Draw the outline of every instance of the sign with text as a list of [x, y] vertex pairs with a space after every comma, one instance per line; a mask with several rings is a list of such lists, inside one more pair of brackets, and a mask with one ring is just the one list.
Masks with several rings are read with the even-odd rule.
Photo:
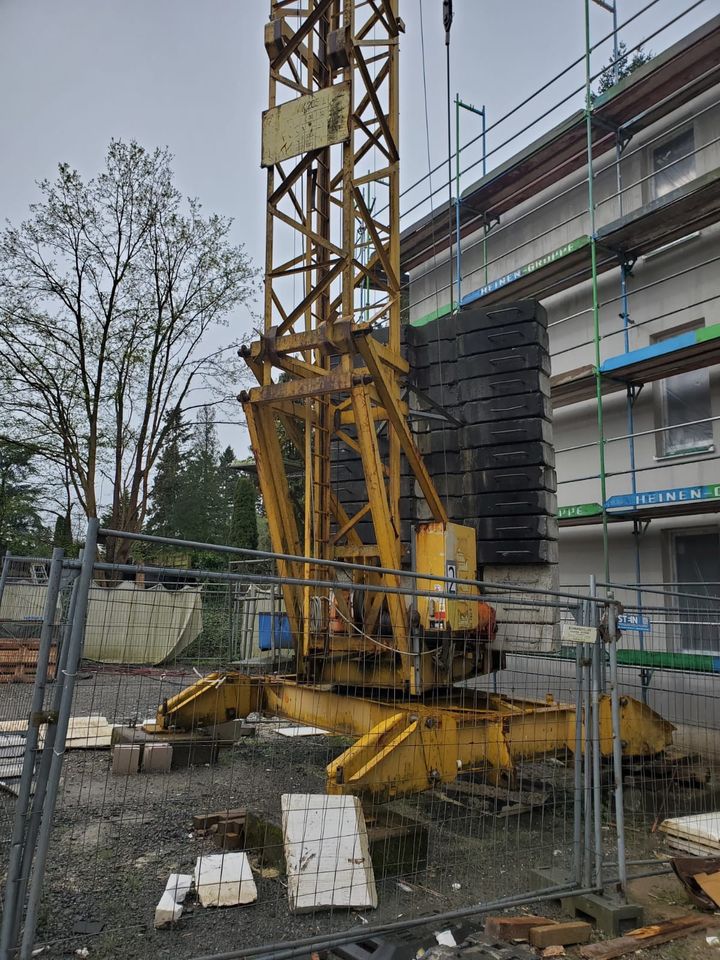
[[720, 499], [720, 483], [714, 483], [682, 488], [678, 488], [613, 496], [606, 501], [606, 509], [629, 508], [640, 508], [649, 506]]
[[560, 507], [559, 506], [557, 515], [558, 519], [569, 519], [578, 517], [595, 516], [603, 512], [600, 504], [596, 502], [590, 503], [586, 503]]
[[620, 614], [617, 619], [617, 625], [620, 630], [624, 631], [649, 632], [651, 628], [651, 624], [649, 618], [638, 614]]
[[583, 626], [571, 623], [562, 623], [561, 637], [562, 643], [571, 644], [583, 644], [594, 643], [597, 638], [597, 628], [590, 626]]

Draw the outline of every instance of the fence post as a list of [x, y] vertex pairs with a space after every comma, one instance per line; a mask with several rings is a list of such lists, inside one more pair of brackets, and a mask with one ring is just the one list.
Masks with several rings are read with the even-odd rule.
[[0, 607], [2, 603], [2, 599], [9, 574], [10, 565], [12, 556], [9, 550], [7, 550], [3, 557], [2, 566], [0, 570]]
[[38, 845], [29, 888], [29, 894], [19, 960], [31, 960], [48, 850], [64, 756], [69, 721], [71, 713], [75, 681], [83, 647], [89, 595], [97, 549], [98, 525], [97, 518], [89, 518], [84, 553], [79, 578], [75, 611], [68, 642], [62, 694], [58, 713], [55, 739], [47, 784], [47, 793], [38, 834]]
[[[582, 712], [582, 645], [576, 644], [576, 678], [575, 701], [576, 716], [575, 731], [574, 766], [574, 871], [574, 879], [577, 886], [582, 886], [583, 872], [582, 821], [582, 779], [583, 775]], [[582, 605], [577, 612], [582, 619]]]
[[[75, 571], [56, 669], [56, 677], [51, 708], [51, 720], [46, 726], [44, 743], [36, 775], [33, 799], [18, 886], [18, 904], [24, 904], [45, 799], [48, 777], [54, 749], [56, 726], [55, 719], [59, 712], [63, 691], [63, 679], [65, 672], [69, 639], [75, 612], [78, 589], [79, 575]], [[12, 942], [16, 943], [21, 917], [21, 907], [16, 912]], [[80, 560], [83, 554], [81, 549]]]
[[627, 880], [627, 872], [625, 840], [623, 778], [622, 761], [622, 752], [623, 746], [621, 737], [620, 706], [617, 655], [617, 610], [613, 595], [610, 591], [607, 596], [610, 601], [608, 609], [609, 660], [612, 730], [613, 746], [614, 794], [618, 861], [619, 891], [624, 900], [626, 896]]
[[[43, 711], [47, 673], [54, 629], [63, 564], [64, 550], [56, 547], [52, 554], [43, 618], [38, 647], [37, 664], [30, 709], [22, 767], [15, 810], [8, 866], [2, 928], [0, 935], [0, 956], [5, 960], [9, 949], [14, 946], [13, 933], [16, 928], [16, 912], [22, 910], [22, 901], [17, 898], [20, 869], [23, 852], [39, 735], [40, 725], [46, 721]], [[5, 563], [3, 573], [8, 568]]]
[[[591, 661], [590, 665], [592, 694], [591, 707], [592, 773], [593, 795], [594, 852], [594, 864], [595, 884], [598, 888], [602, 888], [602, 795], [601, 772], [600, 723], [599, 716], [602, 666], [599, 638], [599, 613], [597, 601], [592, 599], [590, 625], [596, 628], [595, 641], [590, 649]], [[595, 599], [597, 591], [596, 577], [591, 575], [589, 579], [589, 593]]]

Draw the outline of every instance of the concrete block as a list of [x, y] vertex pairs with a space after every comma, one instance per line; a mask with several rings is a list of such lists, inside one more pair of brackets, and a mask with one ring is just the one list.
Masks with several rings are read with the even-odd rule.
[[523, 587], [531, 588], [535, 590], [559, 591], [559, 567], [553, 564], [543, 565], [519, 565], [493, 564], [485, 566], [483, 573], [483, 580], [488, 583], [499, 584], [508, 584], [521, 591]]
[[170, 893], [164, 892], [156, 907], [154, 921], [155, 928], [162, 928], [178, 921], [182, 915], [183, 911], [183, 906], [177, 903]]
[[257, 900], [257, 890], [247, 854], [243, 852], [232, 852], [223, 854], [200, 856], [197, 861], [194, 873], [194, 881], [200, 903], [205, 907], [229, 906], [250, 904]]
[[193, 879], [191, 875], [171, 874], [167, 882], [165, 890], [156, 908], [154, 926], [160, 928], [171, 924], [180, 919], [183, 911], [183, 903], [191, 888]]
[[365, 821], [360, 801], [357, 797], [319, 794], [286, 794], [281, 797], [282, 823], [288, 879], [288, 896], [291, 911], [298, 912], [335, 907], [362, 909], [375, 908], [378, 901]]
[[622, 903], [609, 896], [602, 896], [598, 894], [574, 895], [563, 900], [563, 908], [578, 917], [590, 917], [599, 928], [606, 934], [610, 936], [619, 936], [634, 928], [641, 926], [643, 921], [643, 908], [636, 904]]
[[125, 776], [139, 773], [140, 756], [141, 750], [140, 745], [118, 744], [113, 747], [112, 754], [112, 773], [115, 775]]
[[[560, 649], [560, 624], [534, 624], [530, 622], [517, 623], [499, 622], [497, 635], [493, 643], [493, 648], [505, 652], [516, 652], [520, 651], [537, 652], [553, 652]], [[492, 598], [488, 599], [492, 604]]]
[[171, 770], [173, 747], [169, 744], [146, 744], [143, 751], [142, 762], [142, 770], [146, 773], [167, 773]]

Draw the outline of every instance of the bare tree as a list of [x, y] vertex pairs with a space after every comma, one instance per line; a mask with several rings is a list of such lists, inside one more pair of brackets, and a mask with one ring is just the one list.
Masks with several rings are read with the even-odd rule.
[[[18, 226], [9, 225], [0, 236], [0, 373], [2, 377], [0, 436], [43, 450], [48, 465], [68, 479], [74, 496], [87, 517], [98, 515], [103, 483], [109, 491], [111, 522], [116, 529], [140, 530], [147, 510], [151, 472], [163, 446], [173, 412], [188, 408], [189, 392], [200, 386], [226, 397], [234, 385], [236, 343], [209, 350], [207, 333], [213, 325], [226, 324], [230, 312], [253, 297], [256, 276], [243, 249], [229, 243], [230, 220], [214, 215], [204, 218], [198, 201], [184, 202], [174, 183], [167, 150], [149, 152], [136, 143], [111, 142], [103, 172], [87, 182], [65, 163], [60, 165], [57, 180], [39, 183], [42, 199], [30, 208], [30, 218]], [[121, 562], [129, 555], [127, 542], [108, 545], [110, 558]]]

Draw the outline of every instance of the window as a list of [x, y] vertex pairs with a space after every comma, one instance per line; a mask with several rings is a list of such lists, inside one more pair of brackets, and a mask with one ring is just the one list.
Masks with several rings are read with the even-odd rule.
[[674, 614], [670, 619], [676, 621], [678, 645], [682, 650], [715, 653], [720, 652], [720, 570], [720, 534], [717, 530], [688, 533], [675, 533], [672, 538], [674, 567], [677, 586], [673, 588], [679, 594]]
[[[704, 452], [712, 448], [713, 438], [713, 423], [706, 422], [712, 416], [709, 372], [706, 367], [668, 377], [656, 383], [657, 427], [673, 427], [678, 424], [677, 429], [659, 430], [657, 434], [657, 456], [680, 456], [698, 452]], [[652, 338], [653, 342], [658, 342], [703, 326], [702, 321], [667, 331]]]
[[695, 147], [694, 132], [692, 127], [686, 131], [657, 147], [652, 151], [652, 171], [653, 175], [651, 179], [652, 199], [658, 199], [675, 189], [688, 183], [695, 178]]

